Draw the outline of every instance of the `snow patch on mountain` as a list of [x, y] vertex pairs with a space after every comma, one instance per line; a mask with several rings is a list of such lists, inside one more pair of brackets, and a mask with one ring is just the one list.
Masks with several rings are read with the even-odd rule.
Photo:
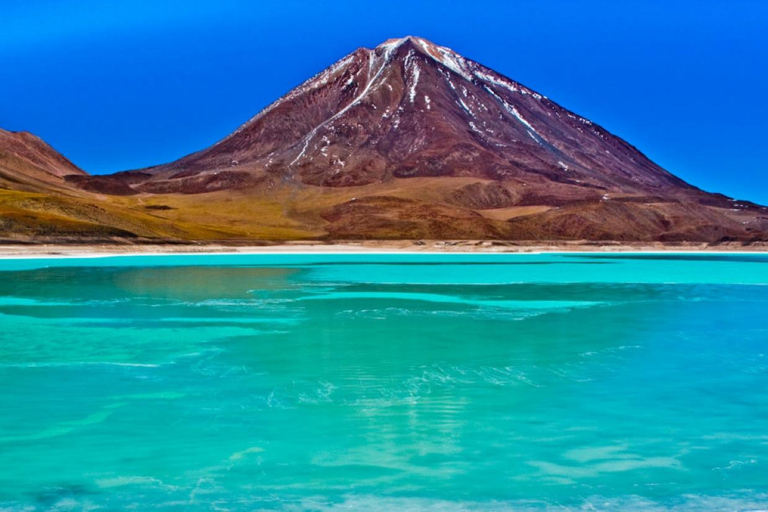
[[[288, 165], [293, 166], [304, 156], [311, 141], [317, 133], [319, 129], [332, 122], [346, 113], [349, 109], [358, 104], [368, 93], [380, 77], [390, 61], [390, 57], [393, 51], [399, 44], [393, 43], [385, 44], [381, 46], [384, 48], [383, 56], [379, 57], [373, 54], [369, 57], [368, 74], [368, 79], [365, 87], [351, 102], [334, 115], [314, 128], [304, 137], [302, 149], [293, 161]], [[378, 69], [374, 70], [378, 64]]]

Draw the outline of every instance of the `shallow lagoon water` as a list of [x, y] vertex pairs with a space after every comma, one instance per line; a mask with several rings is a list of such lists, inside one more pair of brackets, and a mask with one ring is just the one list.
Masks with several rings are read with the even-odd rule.
[[751, 510], [768, 508], [768, 255], [573, 254], [514, 255], [293, 255], [155, 256], [0, 260], [0, 509], [335, 510]]

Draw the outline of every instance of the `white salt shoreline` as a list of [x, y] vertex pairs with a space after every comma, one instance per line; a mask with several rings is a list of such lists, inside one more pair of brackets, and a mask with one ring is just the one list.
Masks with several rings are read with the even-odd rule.
[[87, 245], [83, 246], [46, 244], [34, 245], [0, 245], [0, 260], [32, 259], [93, 258], [151, 256], [238, 255], [320, 255], [393, 254], [412, 255], [483, 254], [495, 255], [506, 254], [536, 255], [545, 254], [718, 254], [731, 254], [736, 255], [768, 253], [768, 245], [762, 244], [745, 247], [739, 244], [711, 246], [704, 244], [680, 244], [676, 245], [650, 244], [597, 245], [579, 244], [484, 245], [480, 242], [429, 242], [419, 245], [410, 242], [370, 242], [329, 244], [293, 243], [257, 246], [185, 245], [142, 245]]

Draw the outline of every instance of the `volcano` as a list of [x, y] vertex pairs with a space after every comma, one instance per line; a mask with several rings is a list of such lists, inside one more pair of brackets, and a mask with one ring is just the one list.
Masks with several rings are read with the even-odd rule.
[[752, 240], [764, 237], [768, 222], [765, 208], [700, 190], [661, 168], [630, 144], [591, 121], [563, 107], [539, 93], [449, 49], [414, 36], [388, 40], [373, 49], [358, 49], [281, 97], [222, 140], [212, 146], [168, 164], [106, 176], [65, 175], [66, 183], [91, 193], [142, 198], [164, 198], [165, 203], [192, 202], [179, 197], [204, 195], [211, 228], [222, 222], [245, 238], [254, 237], [252, 225], [288, 226], [308, 237], [353, 238], [662, 240], [714, 241], [724, 239]]
[[[150, 181], [182, 182], [185, 178], [199, 174], [257, 170], [300, 183], [319, 186], [357, 186], [398, 178], [437, 176], [471, 177], [511, 183], [511, 189], [535, 185], [543, 180], [559, 184], [558, 193], [564, 197], [591, 197], [601, 191], [644, 193], [689, 191], [693, 188], [654, 164], [633, 147], [592, 122], [565, 109], [536, 92], [450, 50], [420, 38], [391, 39], [372, 50], [360, 48], [279, 99], [219, 143], [170, 164], [146, 170], [152, 177]], [[231, 186], [224, 177], [219, 187]], [[522, 189], [517, 195], [531, 195]]]

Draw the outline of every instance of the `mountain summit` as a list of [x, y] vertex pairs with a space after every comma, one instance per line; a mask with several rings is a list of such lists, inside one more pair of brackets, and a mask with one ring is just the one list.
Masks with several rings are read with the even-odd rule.
[[764, 239], [768, 228], [768, 214], [763, 207], [704, 192], [667, 172], [625, 141], [531, 89], [445, 47], [412, 36], [386, 41], [373, 49], [358, 49], [281, 97], [215, 145], [165, 165], [107, 176], [64, 176], [69, 185], [100, 196], [124, 196], [119, 204], [151, 209], [151, 217], [172, 222], [174, 230], [186, 222], [188, 233], [197, 233], [201, 224], [208, 236], [227, 238], [310, 238], [551, 239], [701, 241]]
[[534, 186], [543, 180], [558, 184], [556, 192], [548, 185], [548, 191], [564, 198], [602, 196], [604, 191], [643, 192], [692, 188], [654, 164], [628, 144], [593, 123], [565, 109], [536, 92], [450, 50], [420, 38], [391, 39], [372, 49], [358, 49], [285, 95], [214, 146], [151, 171], [170, 180], [185, 178], [173, 175], [173, 171], [210, 172], [249, 167], [311, 185], [332, 186], [356, 186], [389, 179], [425, 176], [467, 176], [509, 182], [519, 187]]

